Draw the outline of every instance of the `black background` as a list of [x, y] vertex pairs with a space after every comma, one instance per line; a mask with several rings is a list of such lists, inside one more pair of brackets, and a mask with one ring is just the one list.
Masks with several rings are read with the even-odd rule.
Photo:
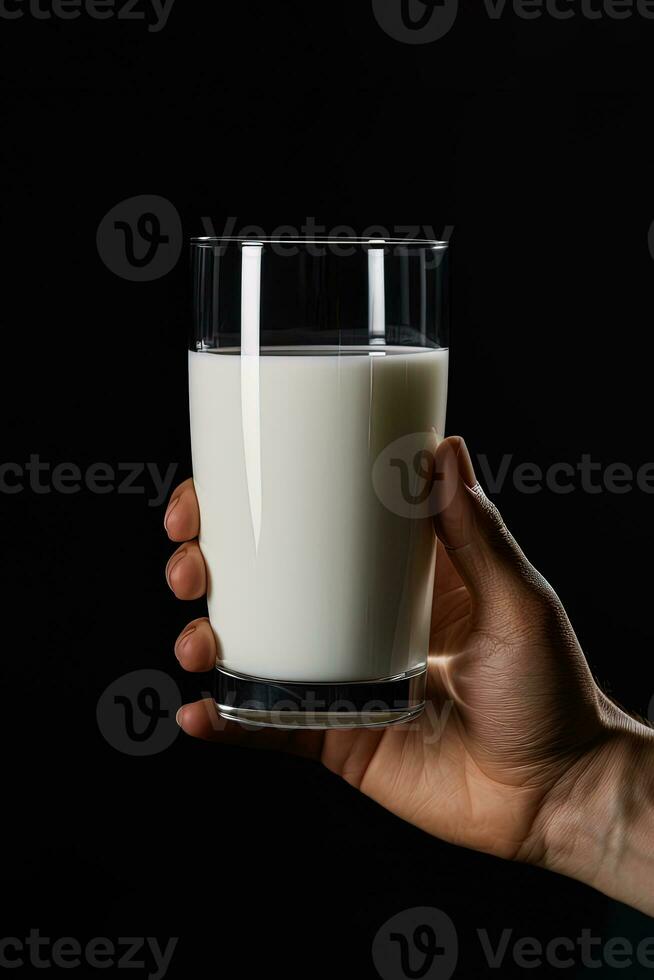
[[[360, 233], [370, 224], [452, 226], [452, 373], [448, 425], [495, 469], [506, 452], [519, 462], [622, 462], [635, 468], [652, 460], [650, 335], [654, 263], [647, 239], [654, 216], [651, 73], [654, 20], [520, 19], [510, 9], [493, 21], [480, 3], [462, 2], [453, 30], [431, 45], [402, 45], [380, 30], [368, 0], [206, 3], [177, 0], [164, 30], [153, 34], [145, 21], [1, 19], [5, 206], [17, 229], [6, 237], [4, 458], [24, 465], [32, 452], [49, 463], [177, 462], [179, 479], [190, 475], [186, 372], [189, 287], [185, 252], [171, 273], [152, 282], [130, 282], [106, 268], [95, 245], [102, 216], [126, 197], [158, 193], [176, 206], [186, 236], [203, 233], [203, 215], [220, 231], [229, 217], [271, 232], [281, 223], [300, 226], [309, 215], [328, 228], [344, 223]], [[6, 658], [27, 674], [28, 692], [7, 698], [19, 713], [5, 748], [19, 775], [13, 791], [5, 933], [20, 936], [37, 926], [45, 936], [180, 936], [169, 976], [256, 975], [374, 977], [370, 943], [387, 917], [412, 906], [435, 906], [449, 913], [460, 935], [459, 977], [488, 975], [474, 930], [540, 937], [579, 936], [583, 927], [606, 939], [652, 935], [652, 922], [576, 883], [441, 844], [395, 819], [318, 767], [302, 760], [178, 739], [164, 752], [140, 760], [116, 751], [98, 730], [95, 705], [108, 683], [142, 666], [170, 672], [188, 701], [208, 681], [183, 676], [171, 652], [174, 637], [204, 606], [175, 602], [164, 582], [163, 506], [148, 507], [148, 494], [36, 493], [27, 486], [19, 493], [2, 495], [5, 567], [23, 605], [7, 609], [20, 631]], [[652, 496], [635, 488], [626, 493], [518, 493], [509, 479], [496, 499], [519, 542], [561, 595], [597, 677], [620, 703], [645, 717], [653, 694], [651, 598]], [[525, 974], [510, 963], [501, 975]]]

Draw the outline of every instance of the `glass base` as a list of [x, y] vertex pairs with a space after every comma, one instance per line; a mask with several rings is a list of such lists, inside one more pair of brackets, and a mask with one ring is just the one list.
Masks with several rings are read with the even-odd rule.
[[426, 683], [426, 665], [390, 678], [358, 682], [287, 682], [248, 676], [217, 666], [215, 698], [219, 713], [223, 718], [260, 727], [315, 730], [339, 728], [365, 728], [386, 726], [407, 721], [420, 715], [424, 708]]

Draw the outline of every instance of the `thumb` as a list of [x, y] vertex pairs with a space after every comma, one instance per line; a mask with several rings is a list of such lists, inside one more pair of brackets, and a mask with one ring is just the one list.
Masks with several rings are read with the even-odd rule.
[[487, 498], [477, 480], [468, 449], [462, 437], [453, 436], [441, 441], [434, 455], [434, 494], [436, 511], [434, 521], [437, 536], [446, 549], [453, 564], [474, 598], [479, 602], [491, 602], [496, 595], [506, 597], [507, 585], [514, 595], [519, 585], [529, 588], [537, 574], [506, 527], [496, 506]]

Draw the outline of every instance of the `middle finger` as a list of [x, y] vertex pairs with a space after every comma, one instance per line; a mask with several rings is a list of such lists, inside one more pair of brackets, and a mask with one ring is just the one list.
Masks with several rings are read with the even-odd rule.
[[165, 572], [167, 583], [177, 598], [187, 600], [199, 598], [206, 593], [207, 581], [206, 566], [197, 541], [190, 541], [179, 547], [170, 558], [167, 564]]

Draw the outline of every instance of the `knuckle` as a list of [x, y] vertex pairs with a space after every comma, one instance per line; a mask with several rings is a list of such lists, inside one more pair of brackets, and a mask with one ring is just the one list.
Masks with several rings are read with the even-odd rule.
[[480, 488], [478, 495], [479, 499], [480, 511], [485, 527], [486, 534], [497, 544], [514, 544], [513, 539], [503, 518], [501, 513], [496, 504], [487, 497]]
[[492, 580], [489, 608], [489, 615], [505, 624], [506, 631], [526, 636], [536, 633], [552, 636], [560, 636], [569, 631], [570, 627], [567, 615], [559, 597], [549, 583], [528, 561], [521, 552], [515, 561], [497, 570]]
[[519, 600], [523, 616], [528, 619], [533, 629], [549, 635], [559, 635], [568, 630], [568, 619], [561, 601], [555, 591], [537, 570], [529, 565], [529, 572]]

